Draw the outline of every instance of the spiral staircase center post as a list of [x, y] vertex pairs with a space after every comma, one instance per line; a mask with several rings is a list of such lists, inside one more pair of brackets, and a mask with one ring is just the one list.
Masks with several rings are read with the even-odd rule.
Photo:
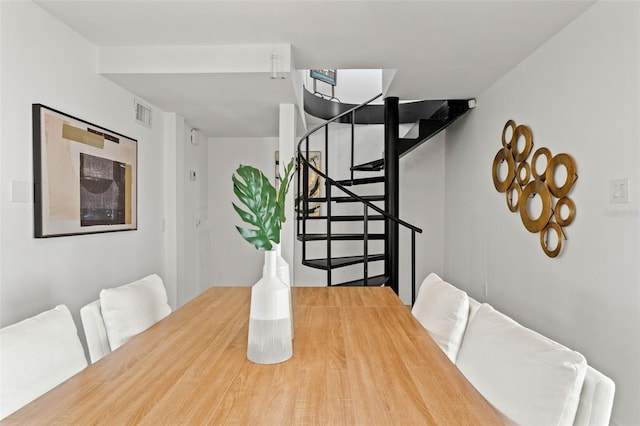
[[[386, 97], [385, 101], [384, 116], [384, 157], [385, 179], [384, 183], [385, 193], [385, 212], [391, 216], [399, 218], [399, 153], [398, 149], [399, 141], [399, 99], [395, 97]], [[385, 273], [389, 278], [390, 286], [395, 293], [399, 294], [399, 223], [387, 218], [385, 222]]]

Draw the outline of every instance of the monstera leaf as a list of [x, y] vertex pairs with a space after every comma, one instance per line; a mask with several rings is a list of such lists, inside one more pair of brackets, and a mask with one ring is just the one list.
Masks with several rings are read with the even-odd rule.
[[245, 211], [232, 202], [235, 210], [243, 221], [258, 228], [254, 229], [243, 228], [236, 226], [242, 237], [257, 249], [272, 250], [272, 243], [280, 243], [281, 216], [280, 207], [277, 200], [275, 188], [261, 171], [250, 166], [240, 165], [232, 177], [234, 188], [234, 193], [246, 208]]

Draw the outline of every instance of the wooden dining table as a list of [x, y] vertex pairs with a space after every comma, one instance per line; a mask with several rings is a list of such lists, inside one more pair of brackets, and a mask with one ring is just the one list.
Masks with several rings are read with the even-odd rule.
[[253, 363], [246, 358], [250, 295], [249, 287], [212, 287], [108, 355], [5, 419], [2, 424], [154, 425], [203, 424], [255, 425], [426, 425], [504, 424], [509, 422], [481, 396], [440, 349], [397, 296], [387, 287], [292, 287], [294, 334], [292, 358], [280, 364], [262, 365]]

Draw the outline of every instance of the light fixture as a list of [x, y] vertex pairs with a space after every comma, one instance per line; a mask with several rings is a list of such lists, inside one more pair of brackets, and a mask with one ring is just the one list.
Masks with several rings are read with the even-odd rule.
[[278, 71], [279, 66], [278, 62], [278, 57], [275, 53], [271, 53], [271, 73], [270, 78], [273, 79], [284, 79], [286, 78], [284, 74], [279, 72]]
[[274, 0], [272, 4], [272, 42], [271, 65], [271, 71], [270, 78], [274, 80], [286, 78], [284, 74], [280, 72], [279, 61], [279, 57], [276, 53], [276, 43], [277, 21], [277, 7], [276, 0]]

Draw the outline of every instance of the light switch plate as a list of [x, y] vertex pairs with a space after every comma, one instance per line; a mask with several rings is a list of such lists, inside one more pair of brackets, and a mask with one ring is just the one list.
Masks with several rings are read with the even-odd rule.
[[11, 182], [11, 188], [10, 201], [15, 202], [21, 202], [25, 203], [30, 201], [30, 182], [13, 180]]
[[622, 178], [620, 179], [611, 179], [609, 186], [609, 202], [613, 204], [626, 203], [630, 202], [630, 178]]

